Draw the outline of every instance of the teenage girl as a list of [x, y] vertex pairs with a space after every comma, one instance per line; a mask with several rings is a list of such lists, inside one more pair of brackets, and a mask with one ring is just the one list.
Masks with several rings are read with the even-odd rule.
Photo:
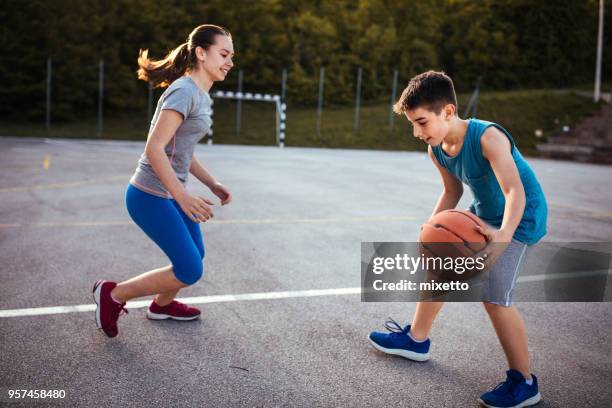
[[206, 198], [193, 196], [187, 190], [185, 186], [189, 172], [209, 188], [220, 200], [222, 205], [230, 203], [232, 198], [229, 189], [221, 184], [194, 156], [195, 144], [209, 132], [211, 124], [212, 102], [208, 93], [214, 81], [223, 81], [233, 65], [232, 59], [234, 54], [231, 34], [222, 27], [207, 24], [196, 27], [190, 34], [187, 41], [170, 52], [164, 59], [156, 61], [148, 58], [148, 50], [140, 50], [138, 78], [149, 82], [153, 87], [168, 87], [159, 99], [151, 124], [145, 149], [126, 190], [126, 205], [131, 218], [164, 252], [170, 260], [170, 265], [144, 273], [126, 281], [118, 283], [102, 280], [96, 282], [92, 291], [96, 305], [96, 323], [110, 338], [118, 335], [117, 320], [128, 300], [149, 295], [156, 295], [147, 312], [147, 318], [154, 319], [192, 320], [199, 318], [200, 310], [174, 300], [179, 290], [195, 283], [202, 277], [205, 251], [199, 223], [213, 218], [212, 202]]

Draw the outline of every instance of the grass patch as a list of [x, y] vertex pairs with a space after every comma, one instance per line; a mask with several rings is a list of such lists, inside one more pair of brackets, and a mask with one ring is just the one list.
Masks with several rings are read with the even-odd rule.
[[[355, 111], [353, 107], [324, 107], [321, 119], [321, 130], [317, 132], [317, 108], [287, 108], [286, 146], [292, 146], [396, 150], [425, 150], [426, 145], [412, 137], [410, 125], [404, 118], [396, 116], [393, 129], [389, 125], [389, 103], [374, 103], [361, 106], [359, 132], [353, 132]], [[532, 90], [528, 91], [488, 92], [481, 93], [478, 103], [477, 117], [500, 123], [512, 133], [518, 145], [525, 154], [536, 155], [535, 145], [540, 141], [534, 134], [535, 129], [541, 129], [545, 137], [558, 133], [563, 125], [571, 126], [597, 111], [601, 107], [587, 98], [568, 93], [559, 93], [547, 90]], [[106, 117], [102, 134], [98, 136], [96, 115], [92, 114], [84, 116], [80, 121], [68, 123], [53, 123], [50, 130], [46, 131], [43, 123], [14, 123], [0, 122], [0, 134], [7, 136], [29, 136], [34, 137], [145, 140], [148, 128], [148, 122], [144, 111]], [[236, 133], [236, 101], [216, 100], [214, 107], [214, 140], [218, 144], [272, 145], [276, 144], [274, 104], [269, 103], [243, 101], [240, 133]], [[460, 114], [469, 100], [470, 94], [459, 94]]]
[[595, 104], [591, 99], [571, 94], [558, 94], [542, 90], [544, 91], [524, 91], [485, 93], [479, 99], [477, 117], [499, 123], [511, 133], [523, 153], [531, 155], [537, 155], [535, 147], [537, 143], [543, 141], [536, 137], [534, 133], [536, 129], [542, 130], [544, 139], [560, 132], [564, 125], [572, 126], [598, 111], [602, 103]]

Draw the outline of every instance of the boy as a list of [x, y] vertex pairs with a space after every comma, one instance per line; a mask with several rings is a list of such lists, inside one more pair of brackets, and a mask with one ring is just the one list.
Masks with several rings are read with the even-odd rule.
[[[506, 381], [480, 397], [479, 402], [487, 407], [524, 407], [534, 405], [541, 400], [537, 379], [530, 371], [526, 328], [519, 312], [512, 304], [511, 294], [521, 267], [524, 263], [529, 247], [541, 239], [546, 233], [547, 207], [545, 197], [533, 171], [518, 151], [510, 134], [498, 124], [474, 119], [462, 120], [457, 114], [457, 102], [452, 80], [442, 72], [427, 71], [413, 78], [394, 107], [396, 113], [405, 115], [413, 125], [414, 135], [428, 144], [428, 155], [441, 174], [444, 188], [432, 213], [455, 208], [463, 193], [463, 182], [469, 186], [475, 199], [469, 209], [492, 227], [480, 230], [489, 243], [487, 249], [491, 266], [482, 301], [489, 315], [507, 359], [509, 367]], [[428, 360], [430, 341], [428, 334], [433, 322], [443, 303], [437, 302], [418, 302], [412, 324], [402, 328], [394, 320], [384, 324], [392, 333], [371, 332], [369, 338], [374, 347], [381, 351], [418, 361]]]

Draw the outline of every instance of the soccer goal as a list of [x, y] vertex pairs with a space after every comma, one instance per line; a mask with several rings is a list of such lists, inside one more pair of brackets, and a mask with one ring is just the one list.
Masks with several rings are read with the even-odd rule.
[[[280, 95], [275, 95], [256, 93], [255, 94], [246, 92], [217, 91], [210, 94], [214, 98], [240, 100], [257, 101], [274, 103], [276, 107], [276, 140], [279, 147], [284, 147], [285, 139], [286, 104], [281, 99]], [[208, 144], [213, 144], [213, 130], [212, 127], [208, 135]]]

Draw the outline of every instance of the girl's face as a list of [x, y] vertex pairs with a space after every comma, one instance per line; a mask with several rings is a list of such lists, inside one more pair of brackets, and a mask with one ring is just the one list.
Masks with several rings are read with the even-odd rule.
[[196, 53], [200, 62], [200, 66], [213, 82], [218, 81], [223, 81], [231, 68], [233, 67], [233, 63], [232, 59], [234, 55], [233, 45], [230, 37], [222, 35], [217, 35], [215, 38], [217, 42], [206, 50], [197, 46]]

